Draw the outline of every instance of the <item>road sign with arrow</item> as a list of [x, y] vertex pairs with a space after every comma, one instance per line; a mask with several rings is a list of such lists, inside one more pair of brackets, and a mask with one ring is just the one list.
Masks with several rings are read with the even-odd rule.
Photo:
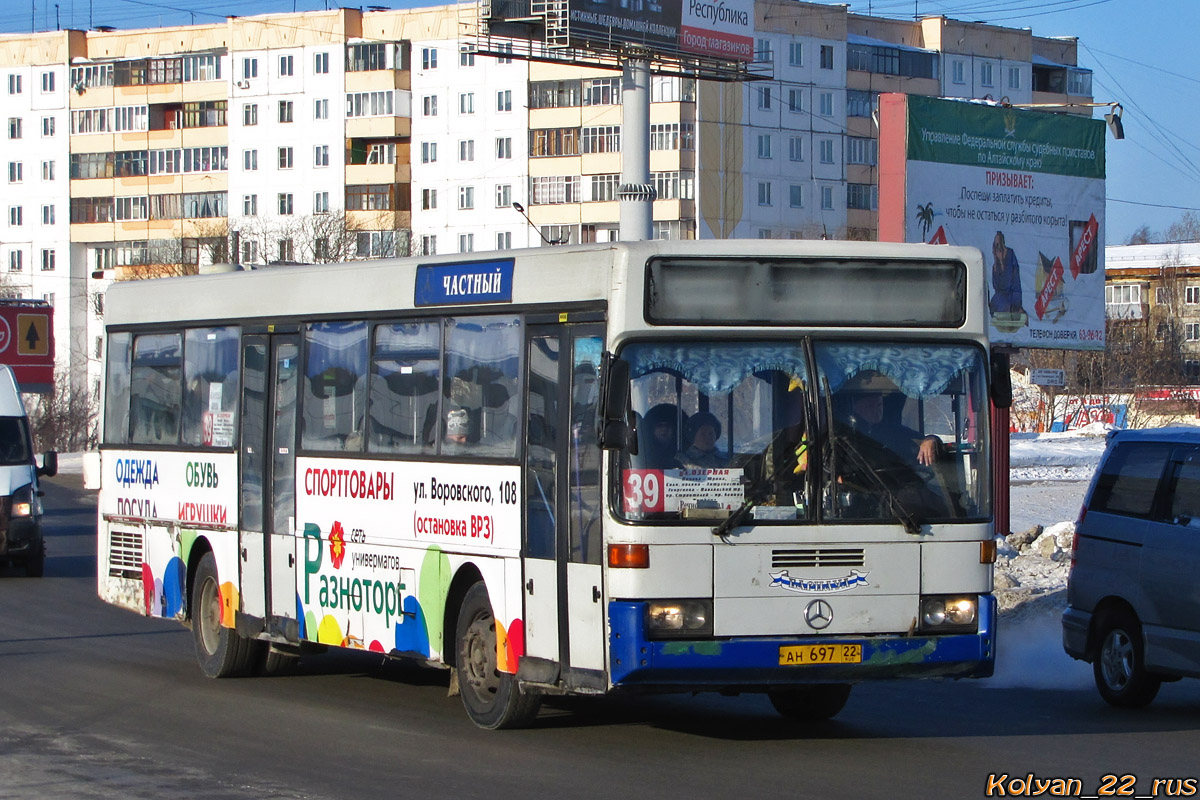
[[54, 364], [53, 321], [53, 307], [42, 301], [16, 300], [0, 300], [0, 362], [11, 366], [23, 392], [49, 393], [53, 387]]

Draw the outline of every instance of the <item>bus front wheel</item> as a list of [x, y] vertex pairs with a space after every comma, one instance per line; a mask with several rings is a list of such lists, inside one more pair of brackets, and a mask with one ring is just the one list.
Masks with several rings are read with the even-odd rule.
[[539, 695], [522, 690], [514, 675], [499, 671], [497, 667], [497, 646], [496, 623], [485, 585], [481, 582], [474, 584], [466, 593], [458, 616], [456, 630], [457, 647], [456, 667], [460, 694], [469, 717], [479, 726], [486, 729], [518, 728], [528, 726], [537, 716], [542, 701]]
[[208, 677], [216, 678], [233, 677], [247, 674], [253, 665], [257, 642], [241, 637], [234, 629], [221, 626], [222, 606], [215, 558], [210, 551], [203, 556], [197, 568], [193, 585], [191, 610], [193, 639], [198, 660], [202, 670]]
[[816, 721], [829, 719], [835, 716], [844, 708], [851, 691], [851, 684], [815, 684], [808, 686], [770, 690], [767, 695], [771, 703], [778, 713], [789, 719], [800, 721]]

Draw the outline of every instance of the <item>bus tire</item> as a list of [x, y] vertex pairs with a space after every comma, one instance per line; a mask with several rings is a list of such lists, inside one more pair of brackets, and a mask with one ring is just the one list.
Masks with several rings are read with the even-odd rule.
[[772, 705], [779, 714], [789, 719], [799, 721], [817, 721], [830, 719], [838, 714], [844, 707], [850, 694], [851, 684], [815, 684], [807, 686], [769, 690], [767, 694]]
[[221, 626], [222, 608], [215, 557], [209, 551], [201, 559], [196, 571], [193, 585], [191, 611], [192, 630], [196, 653], [200, 666], [205, 675], [212, 678], [236, 677], [248, 674], [252, 666], [256, 652], [255, 642], [238, 635], [235, 630]]
[[455, 666], [461, 696], [468, 715], [475, 724], [485, 729], [526, 728], [537, 716], [541, 703], [540, 695], [522, 690], [514, 675], [497, 670], [496, 624], [486, 587], [481, 581], [468, 588], [458, 615], [456, 629], [456, 657]]
[[1160, 679], [1149, 674], [1145, 669], [1143, 639], [1140, 625], [1134, 613], [1120, 608], [1106, 616], [1101, 622], [1099, 628], [1099, 646], [1093, 666], [1094, 677], [1098, 691], [1105, 701], [1114, 707], [1139, 708], [1148, 705], [1157, 694], [1161, 683]]

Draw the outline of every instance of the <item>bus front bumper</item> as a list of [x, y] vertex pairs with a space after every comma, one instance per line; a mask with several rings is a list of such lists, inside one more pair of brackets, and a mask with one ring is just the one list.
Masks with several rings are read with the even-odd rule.
[[[980, 595], [978, 632], [946, 635], [915, 635], [736, 637], [695, 640], [651, 640], [644, 635], [645, 603], [610, 601], [610, 671], [613, 687], [620, 688], [672, 691], [740, 689], [751, 691], [790, 685], [827, 682], [854, 682], [878, 679], [911, 678], [981, 678], [993, 675], [997, 605], [993, 595]], [[794, 645], [855, 643], [862, 646], [862, 663], [795, 666], [780, 666], [780, 648]]]

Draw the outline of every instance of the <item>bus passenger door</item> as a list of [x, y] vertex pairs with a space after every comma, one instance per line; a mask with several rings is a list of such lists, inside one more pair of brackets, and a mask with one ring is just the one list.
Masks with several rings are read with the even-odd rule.
[[241, 469], [240, 503], [243, 606], [247, 614], [263, 616], [264, 629], [293, 641], [299, 641], [296, 606], [296, 565], [294, 483], [299, 336], [289, 335], [246, 335], [243, 346], [244, 382], [240, 461]]
[[596, 381], [602, 344], [601, 328], [595, 325], [530, 325], [528, 344], [528, 418], [525, 472], [524, 591], [525, 653], [530, 663], [523, 664], [522, 677], [542, 682], [562, 681], [566, 686], [603, 688], [605, 618], [602, 587], [602, 509], [600, 499], [600, 451], [595, 440]]

